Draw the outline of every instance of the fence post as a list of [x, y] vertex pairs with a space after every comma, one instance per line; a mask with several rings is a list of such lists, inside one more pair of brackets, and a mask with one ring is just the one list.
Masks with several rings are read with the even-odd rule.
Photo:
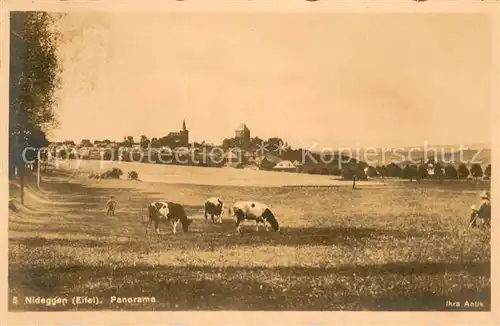
[[39, 189], [40, 187], [40, 177], [41, 179], [40, 172], [40, 161], [38, 158], [37, 163], [37, 185]]

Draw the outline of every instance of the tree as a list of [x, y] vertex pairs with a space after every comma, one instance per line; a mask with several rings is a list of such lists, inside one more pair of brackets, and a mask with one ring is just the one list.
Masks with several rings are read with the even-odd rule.
[[354, 177], [356, 177], [356, 180], [366, 180], [367, 178], [365, 173], [363, 169], [357, 164], [346, 164], [342, 169], [341, 175], [344, 180], [353, 180]]
[[473, 177], [477, 179], [477, 178], [481, 178], [483, 175], [483, 171], [480, 165], [476, 163], [471, 166], [470, 173]]
[[284, 153], [283, 151], [282, 158], [284, 160], [289, 160], [293, 162], [296, 161], [302, 162], [303, 160], [303, 154], [302, 149], [294, 149], [288, 148]]
[[356, 172], [356, 179], [359, 180], [367, 180], [367, 177], [365, 172], [364, 169], [358, 167], [358, 168]]
[[[41, 149], [45, 148], [49, 145], [49, 141], [47, 139], [45, 132], [41, 130], [37, 127], [32, 130], [26, 131], [26, 135], [27, 143], [32, 147], [36, 149]], [[24, 162], [33, 162], [35, 168], [39, 163], [37, 159], [38, 157], [38, 151], [26, 151], [23, 158]], [[42, 155], [42, 153], [39, 154]]]
[[461, 179], [466, 178], [468, 177], [470, 173], [468, 168], [467, 168], [465, 164], [464, 165], [463, 163], [459, 165], [458, 170], [458, 177]]
[[484, 174], [487, 180], [491, 179], [491, 164], [489, 164], [485, 169]]
[[171, 137], [167, 136], [165, 136], [161, 138], [160, 137], [159, 141], [161, 145], [172, 149], [176, 147], [177, 145], [175, 141], [176, 140]]
[[454, 166], [450, 164], [451, 165], [446, 166], [445, 170], [445, 174], [446, 178], [451, 179], [456, 179], [458, 176], [458, 172], [457, 170]]
[[433, 167], [434, 175], [435, 178], [441, 180], [442, 180], [443, 176], [443, 169], [442, 165], [438, 162], [436, 162]]
[[358, 169], [363, 170], [364, 172], [365, 168], [367, 168], [370, 166], [365, 162], [361, 161], [357, 161], [357, 163], [356, 163], [358, 167]]
[[384, 165], [380, 166], [376, 166], [378, 167], [376, 168], [379, 175], [383, 178], [388, 176], [388, 172], [386, 166]]
[[152, 138], [151, 141], [151, 147], [154, 148], [161, 148], [162, 145], [160, 141], [156, 138]]
[[76, 146], [75, 142], [71, 140], [67, 140], [62, 142], [63, 145]]
[[60, 64], [57, 52], [58, 33], [52, 28], [59, 17], [45, 12], [18, 12], [10, 12], [10, 56], [9, 81], [9, 177], [14, 177], [14, 166], [18, 168], [21, 184], [21, 203], [24, 203], [24, 182], [25, 162], [22, 157], [23, 150], [28, 147], [34, 147], [46, 141], [45, 132], [56, 126], [57, 122], [55, 111], [57, 103], [53, 95], [60, 83], [59, 75], [60, 69]]
[[250, 149], [255, 151], [259, 149], [262, 145], [264, 141], [264, 140], [258, 137], [253, 137], [250, 141]]
[[402, 169], [399, 166], [394, 163], [389, 163], [391, 164], [387, 165], [387, 173], [389, 177], [401, 177], [402, 173]]
[[150, 144], [150, 140], [144, 135], [141, 135], [140, 140], [140, 144], [141, 148], [148, 148], [149, 144]]
[[233, 138], [227, 138], [223, 140], [222, 144], [222, 148], [226, 149], [235, 148], [241, 147], [240, 146], [240, 140], [236, 138], [232, 137]]
[[427, 169], [428, 165], [424, 163], [425, 164], [421, 164], [418, 168], [418, 172], [417, 175], [419, 180], [427, 178], [429, 176], [428, 171]]
[[89, 139], [82, 139], [82, 141], [81, 141], [79, 146], [82, 147], [93, 147], [93, 146]]
[[403, 169], [402, 174], [402, 175], [404, 179], [408, 179], [411, 181], [414, 179], [416, 179], [418, 174], [418, 170], [416, 166], [412, 165], [408, 165]]
[[124, 140], [121, 145], [125, 147], [132, 147], [134, 144], [134, 140], [133, 136], [126, 136], [125, 135]]
[[278, 137], [272, 137], [267, 140], [266, 144], [266, 148], [268, 152], [274, 155], [281, 156], [281, 155], [284, 151], [286, 148], [287, 144], [285, 141]]
[[368, 177], [373, 178], [377, 177], [378, 175], [376, 168], [372, 166], [368, 166], [367, 171], [366, 173]]

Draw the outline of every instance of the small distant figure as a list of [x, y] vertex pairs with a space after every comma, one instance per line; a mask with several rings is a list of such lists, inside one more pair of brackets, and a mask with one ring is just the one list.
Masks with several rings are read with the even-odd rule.
[[106, 203], [106, 216], [113, 216], [115, 215], [115, 211], [117, 203], [114, 196], [110, 196], [110, 198]]
[[356, 176], [354, 173], [353, 178], [353, 182], [352, 189], [355, 189], [356, 181]]
[[477, 219], [482, 219], [483, 223], [482, 222], [483, 227], [490, 226], [491, 212], [490, 194], [487, 190], [480, 193], [481, 202], [479, 208], [475, 205], [471, 206], [472, 211], [470, 219], [470, 227], [477, 227]]

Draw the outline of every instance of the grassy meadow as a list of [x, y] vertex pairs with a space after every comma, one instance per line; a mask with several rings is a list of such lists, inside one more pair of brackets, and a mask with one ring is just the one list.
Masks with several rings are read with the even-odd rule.
[[[446, 301], [481, 300], [484, 304], [483, 310], [490, 310], [490, 230], [468, 229], [469, 206], [478, 202], [477, 193], [490, 184], [470, 182], [421, 183], [411, 182], [389, 182], [385, 185], [360, 184], [353, 191], [349, 182], [333, 187], [253, 186], [251, 178], [246, 186], [238, 176], [239, 186], [218, 184], [215, 177], [212, 185], [122, 180], [90, 180], [85, 173], [53, 169], [45, 173], [40, 191], [33, 185], [35, 180], [28, 180], [24, 206], [18, 205], [9, 214], [9, 298], [16, 296], [20, 301], [9, 300], [9, 310], [256, 310], [440, 310], [459, 309], [446, 306]], [[266, 203], [274, 210], [282, 228], [282, 233], [267, 232], [262, 228], [257, 232], [252, 222], [244, 224], [244, 236], [237, 235], [234, 220], [225, 215], [222, 224], [205, 223], [203, 216], [203, 200], [214, 195], [221, 196], [228, 204], [238, 200], [253, 199]], [[172, 234], [170, 226], [161, 224], [162, 235], [145, 237], [142, 221], [148, 203], [156, 198], [183, 203], [193, 221], [188, 233]], [[98, 306], [90, 304], [55, 306], [25, 304], [22, 298], [27, 296], [70, 297], [77, 295], [97, 296], [102, 301]], [[111, 297], [155, 297], [156, 302], [124, 304], [109, 302]], [[118, 199], [116, 218], [104, 216], [104, 204], [111, 194]], [[10, 198], [18, 198], [20, 189], [11, 183]], [[193, 179], [192, 168], [184, 167], [187, 179]]]

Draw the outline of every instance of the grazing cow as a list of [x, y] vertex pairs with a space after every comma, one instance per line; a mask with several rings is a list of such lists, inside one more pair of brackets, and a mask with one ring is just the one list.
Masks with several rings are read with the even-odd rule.
[[106, 209], [106, 216], [113, 216], [115, 215], [115, 211], [117, 203], [115, 199], [114, 200], [114, 196], [110, 196], [110, 198], [106, 203], [105, 205]]
[[[236, 229], [241, 235], [242, 233], [240, 226], [241, 222], [245, 220], [256, 220], [256, 229], [258, 232], [259, 222], [265, 225], [267, 231], [269, 231], [268, 223], [274, 231], [279, 231], [280, 227], [278, 222], [270, 209], [267, 205], [258, 202], [250, 201], [239, 201], [234, 204], [232, 208], [233, 210], [232, 214], [236, 217]], [[231, 208], [229, 213], [231, 216]]]
[[156, 201], [151, 203], [148, 207], [148, 214], [149, 218], [146, 227], [146, 235], [152, 222], [158, 235], [160, 233], [159, 228], [159, 222], [170, 222], [173, 228], [173, 233], [176, 233], [177, 224], [181, 222], [184, 233], [188, 232], [188, 228], [193, 220], [187, 218], [185, 210], [183, 206], [177, 203], [162, 201]]
[[214, 223], [216, 223], [216, 218], [215, 220], [214, 216], [217, 218], [219, 223], [222, 223], [222, 218], [224, 214], [224, 204], [222, 200], [218, 197], [212, 197], [208, 199], [207, 199], [205, 203], [205, 214], [204, 212], [205, 219], [205, 223], [208, 223], [208, 215], [210, 215], [213, 222]]

